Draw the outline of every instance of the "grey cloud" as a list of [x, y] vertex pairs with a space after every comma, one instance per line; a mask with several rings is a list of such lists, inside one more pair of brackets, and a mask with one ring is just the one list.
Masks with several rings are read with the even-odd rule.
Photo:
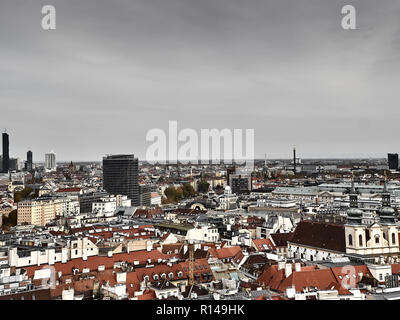
[[[147, 145], [145, 138], [147, 130], [155, 127], [168, 128], [168, 120], [177, 120], [179, 128], [254, 128], [256, 135], [256, 157], [289, 157], [291, 145], [297, 145], [299, 156], [352, 155], [366, 154], [382, 156], [387, 152], [397, 151], [398, 96], [400, 4], [397, 0], [373, 1], [351, 1], [357, 8], [358, 31], [343, 31], [340, 26], [340, 8], [348, 2], [336, 0], [246, 0], [117, 0], [41, 1], [3, 0], [0, 6], [0, 91], [1, 125], [10, 131], [11, 155], [24, 158], [27, 148], [34, 150], [35, 160], [43, 160], [45, 152], [54, 149], [61, 160], [100, 160], [104, 153], [133, 152], [143, 159]], [[43, 31], [40, 27], [40, 7], [51, 3], [57, 8], [57, 31]]]

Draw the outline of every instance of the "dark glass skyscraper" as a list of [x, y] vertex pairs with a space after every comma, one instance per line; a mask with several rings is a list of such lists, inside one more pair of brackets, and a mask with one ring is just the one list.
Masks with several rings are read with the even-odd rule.
[[26, 169], [26, 171], [31, 171], [33, 168], [33, 155], [32, 151], [29, 150], [27, 153]]
[[103, 158], [103, 186], [106, 191], [111, 194], [118, 195], [116, 194], [125, 195], [131, 200], [133, 206], [138, 206], [140, 205], [138, 177], [138, 158], [135, 158], [134, 155], [110, 155]]
[[5, 131], [2, 135], [2, 146], [3, 150], [2, 155], [2, 164], [3, 172], [7, 173], [9, 170], [9, 136]]
[[399, 166], [399, 157], [397, 153], [395, 154], [389, 153], [388, 156], [388, 165], [390, 170], [397, 170]]

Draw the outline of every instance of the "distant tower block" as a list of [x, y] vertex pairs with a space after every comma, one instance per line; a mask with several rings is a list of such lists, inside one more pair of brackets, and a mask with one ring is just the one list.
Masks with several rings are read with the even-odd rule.
[[2, 170], [4, 173], [8, 173], [10, 167], [9, 150], [9, 136], [7, 133], [6, 128], [4, 132], [2, 135], [2, 151], [3, 149], [2, 156]]
[[293, 150], [293, 164], [294, 172], [296, 175], [296, 150], [294, 145]]
[[396, 153], [388, 153], [388, 166], [390, 170], [398, 170], [399, 166], [399, 155]]

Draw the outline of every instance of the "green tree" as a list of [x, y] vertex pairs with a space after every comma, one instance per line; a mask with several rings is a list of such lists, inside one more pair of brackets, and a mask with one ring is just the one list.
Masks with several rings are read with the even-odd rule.
[[209, 192], [208, 191], [210, 184], [206, 181], [200, 181], [198, 184], [198, 192], [203, 193]]
[[196, 193], [193, 187], [189, 184], [184, 184], [183, 187], [183, 194], [184, 198], [186, 198], [193, 197]]
[[27, 187], [23, 189], [23, 190], [15, 192], [14, 195], [14, 202], [19, 202], [28, 198], [28, 197], [32, 192], [32, 188], [28, 187]]
[[183, 189], [182, 187], [178, 187], [177, 189], [176, 187], [176, 191], [175, 202], [177, 202], [184, 198], [184, 194]]
[[165, 189], [164, 194], [165, 195], [167, 199], [167, 203], [170, 203], [175, 202], [176, 196], [176, 190], [174, 186], [169, 186], [169, 187]]
[[18, 225], [17, 224], [17, 210], [13, 210], [9, 213], [8, 217], [3, 216], [3, 225], [12, 226]]

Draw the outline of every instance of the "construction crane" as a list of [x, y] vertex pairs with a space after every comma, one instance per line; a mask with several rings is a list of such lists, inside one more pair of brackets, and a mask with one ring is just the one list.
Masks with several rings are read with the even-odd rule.
[[189, 260], [189, 285], [193, 285], [195, 284], [194, 275], [194, 244], [190, 242], [188, 242]]

